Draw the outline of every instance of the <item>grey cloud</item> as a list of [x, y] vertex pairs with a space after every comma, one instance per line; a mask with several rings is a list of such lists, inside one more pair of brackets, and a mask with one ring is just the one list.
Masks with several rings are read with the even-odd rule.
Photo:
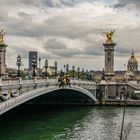
[[129, 56], [131, 52], [131, 49], [119, 47], [116, 47], [115, 50], [116, 56]]
[[4, 21], [2, 22], [6, 21], [7, 17], [8, 19], [8, 14], [4, 9], [0, 8], [0, 19], [1, 21], [0, 22]]
[[32, 16], [24, 12], [20, 12], [16, 14], [21, 18], [22, 17], [30, 17]]
[[104, 50], [102, 46], [101, 48], [100, 45], [97, 45], [96, 47], [93, 45], [91, 45], [87, 47], [85, 51], [85, 54], [89, 55], [100, 56], [104, 54]]
[[41, 6], [42, 5], [42, 1], [44, 0], [13, 0], [15, 1], [7, 0], [1, 0], [1, 2], [3, 5], [4, 6], [24, 6], [22, 5], [31, 6]]
[[68, 48], [64, 43], [59, 41], [55, 39], [49, 39], [44, 45], [44, 49], [49, 52], [56, 56], [59, 56], [57, 57], [62, 58], [67, 57], [65, 58], [73, 57], [77, 55], [82, 54], [82, 53], [79, 49], [73, 48]]
[[73, 7], [77, 5], [78, 4], [85, 2], [93, 3], [94, 2], [99, 0], [56, 0], [58, 1], [54, 0], [43, 0], [43, 3], [48, 7], [63, 7], [61, 6]]
[[[0, 22], [0, 26], [3, 27], [3, 25], [9, 29], [7, 33], [11, 36], [20, 36], [18, 41], [19, 45], [21, 38], [26, 45], [29, 43], [24, 41], [24, 37], [31, 38], [39, 40], [39, 44], [40, 46], [42, 40], [46, 38], [54, 38], [47, 41], [41, 49], [44, 49], [44, 53], [42, 50], [38, 53], [44, 58], [54, 58], [58, 59], [65, 58], [74, 58], [78, 56], [78, 55], [83, 56], [85, 55], [90, 56], [94, 55], [95, 56], [100, 56], [104, 55], [104, 49], [102, 43], [105, 41], [101, 35], [103, 31], [108, 31], [116, 23], [115, 27], [119, 26], [118, 31], [115, 32], [116, 38], [117, 38], [116, 42], [117, 44], [115, 50], [116, 56], [130, 56], [132, 48], [140, 52], [139, 47], [139, 39], [140, 33], [139, 20], [138, 22], [139, 16], [136, 20], [133, 16], [133, 11], [132, 14], [132, 19], [128, 14], [128, 19], [124, 17], [124, 20], [120, 19], [124, 16], [127, 16], [127, 13], [116, 13], [115, 14], [111, 13], [110, 15], [100, 15], [100, 11], [99, 13], [94, 13], [94, 9], [90, 11], [88, 11], [88, 5], [85, 6], [85, 10], [83, 6], [76, 7], [80, 3], [85, 2], [94, 3], [94, 0], [57, 0], [56, 4], [55, 1], [51, 0], [17, 0], [13, 1], [9, 0], [1, 0], [2, 3], [0, 17], [1, 21]], [[84, 51], [75, 48], [72, 49], [65, 45], [69, 43], [66, 43], [58, 39], [64, 40], [65, 39], [75, 43], [73, 40], [78, 40], [76, 45], [80, 48], [81, 42], [85, 42]], [[44, 17], [39, 22], [35, 19], [36, 15], [32, 15], [28, 14], [30, 10], [24, 11], [25, 6], [27, 6], [29, 5], [33, 14], [39, 13], [42, 9], [40, 8], [46, 8], [43, 12]], [[124, 7], [131, 3], [136, 4], [138, 8], [140, 6], [138, 0], [130, 1], [131, 0], [126, 1], [126, 0], [122, 1], [118, 0], [118, 6], [114, 4], [114, 7]], [[28, 50], [23, 46], [14, 48], [17, 54], [22, 53], [22, 58], [28, 58]], [[19, 10], [14, 10], [17, 7], [21, 7], [20, 11], [23, 12], [15, 13]], [[117, 12], [113, 9], [110, 9], [110, 11]], [[47, 14], [44, 12], [48, 10], [50, 10]], [[65, 8], [65, 6], [70, 6], [70, 8]], [[9, 11], [13, 9], [13, 13], [13, 14]], [[88, 12], [86, 14], [83, 12], [84, 10]], [[4, 10], [9, 8], [10, 6], [10, 10]], [[72, 6], [76, 6], [75, 7], [72, 10]], [[55, 6], [57, 8], [50, 9]], [[35, 44], [31, 42], [31, 46]], [[33, 48], [37, 48], [38, 46], [34, 46]], [[59, 7], [61, 10], [56, 9]], [[93, 15], [95, 14], [95, 18]], [[95, 7], [96, 10], [96, 4]], [[44, 20], [44, 22], [41, 21]]]
[[69, 19], [66, 18], [68, 17], [55, 17], [51, 19], [49, 19], [43, 23], [39, 24], [39, 25], [33, 22], [32, 21], [31, 17], [22, 12], [23, 13], [18, 13], [18, 14], [20, 17], [21, 15], [20, 20], [12, 20], [7, 23], [9, 28], [11, 28], [11, 30], [10, 34], [16, 35], [19, 36], [39, 37], [41, 37], [45, 35], [50, 36], [61, 36], [70, 38], [74, 39], [78, 37], [83, 37], [87, 34], [93, 32], [95, 32], [95, 29], [91, 29], [94, 27], [90, 27], [83, 24], [85, 23], [78, 23], [80, 22], [75, 23], [73, 22]]
[[117, 0], [119, 1], [115, 4], [114, 5], [115, 8], [121, 8], [127, 6], [129, 4], [134, 4], [138, 7], [136, 8], [140, 8], [140, 0]]
[[[10, 48], [16, 50], [16, 51], [17, 56], [19, 53], [23, 59], [26, 58], [30, 57], [29, 56], [29, 51], [32, 51], [30, 49], [26, 49], [28, 48], [24, 46], [14, 46], [14, 48]], [[16, 61], [16, 60], [15, 59], [15, 61]]]
[[44, 47], [47, 51], [49, 49], [54, 50], [52, 49], [56, 50], [61, 49], [66, 49], [66, 45], [61, 42], [56, 40], [57, 39], [49, 39], [45, 44], [44, 42]]
[[15, 1], [7, 0], [1, 0], [1, 3], [3, 3], [3, 5], [12, 6], [16, 6], [14, 5], [21, 6], [23, 5], [28, 6], [32, 6], [39, 7], [37, 6], [41, 7], [39, 6], [43, 7], [45, 6], [48, 7], [61, 7], [62, 5], [69, 6], [73, 6], [75, 1], [76, 0], [13, 0]]

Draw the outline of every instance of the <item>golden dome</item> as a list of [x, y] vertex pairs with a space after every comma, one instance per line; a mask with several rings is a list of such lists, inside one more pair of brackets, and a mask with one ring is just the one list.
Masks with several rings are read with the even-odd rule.
[[137, 61], [134, 55], [134, 52], [132, 50], [131, 56], [128, 62], [129, 63], [133, 64], [137, 63]]

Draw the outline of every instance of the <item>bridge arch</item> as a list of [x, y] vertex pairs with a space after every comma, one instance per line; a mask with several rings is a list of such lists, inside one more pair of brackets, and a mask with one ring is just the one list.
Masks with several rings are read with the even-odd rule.
[[[0, 115], [26, 102], [31, 101], [34, 99], [36, 99], [42, 96], [43, 95], [53, 95], [59, 93], [61, 93], [61, 96], [65, 96], [68, 95], [70, 97], [71, 96], [76, 98], [76, 94], [78, 97], [82, 97], [79, 99], [86, 99], [85, 101], [88, 101], [85, 103], [95, 104], [97, 103], [97, 101], [93, 94], [89, 91], [86, 89], [79, 87], [76, 86], [72, 87], [67, 87], [61, 88], [54, 86], [50, 86], [48, 87], [38, 88], [38, 89], [30, 91], [19, 96], [14, 98], [12, 98], [0, 104]], [[68, 91], [68, 93], [63, 93], [66, 91]], [[86, 102], [82, 101], [84, 103]], [[77, 101], [76, 99], [75, 101]], [[75, 96], [72, 96], [73, 95]]]
[[95, 94], [95, 90], [96, 89], [92, 90], [92, 92], [82, 88], [78, 87], [72, 87], [74, 88], [67, 87], [63, 87], [65, 88], [58, 88], [51, 90], [53, 91], [48, 91], [44, 94], [40, 96], [37, 98], [35, 98], [29, 101], [29, 103], [46, 104], [93, 104], [97, 103], [97, 101], [94, 95]]

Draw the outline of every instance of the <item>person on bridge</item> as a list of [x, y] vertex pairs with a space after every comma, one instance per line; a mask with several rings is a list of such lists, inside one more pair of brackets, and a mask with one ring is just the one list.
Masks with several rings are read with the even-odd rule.
[[59, 87], [63, 87], [64, 85], [64, 78], [65, 77], [62, 76], [58, 77], [58, 85]]

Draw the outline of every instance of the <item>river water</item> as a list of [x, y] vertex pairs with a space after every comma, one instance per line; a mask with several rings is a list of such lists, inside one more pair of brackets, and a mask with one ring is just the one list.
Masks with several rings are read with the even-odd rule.
[[[119, 107], [91, 106], [53, 106], [53, 107], [33, 105], [31, 106], [27, 105], [23, 105], [14, 110], [9, 113], [5, 114], [0, 117], [0, 140], [119, 140], [119, 138], [121, 127], [121, 123], [123, 111], [123, 107]], [[132, 124], [131, 130], [129, 135], [128, 140], [140, 140], [140, 109], [137, 107], [127, 107], [126, 110], [125, 122], [125, 126], [129, 124]]]

